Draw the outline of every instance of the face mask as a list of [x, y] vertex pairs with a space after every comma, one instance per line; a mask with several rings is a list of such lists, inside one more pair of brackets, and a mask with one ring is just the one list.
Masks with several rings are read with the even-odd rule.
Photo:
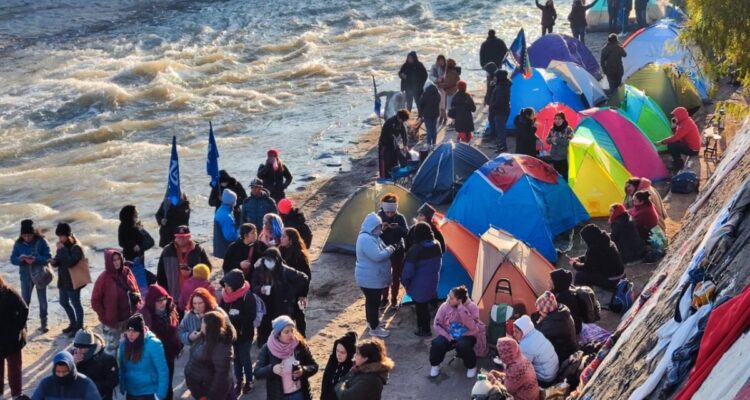
[[267, 269], [272, 270], [275, 268], [276, 264], [275, 260], [268, 259], [264, 259], [264, 264]]

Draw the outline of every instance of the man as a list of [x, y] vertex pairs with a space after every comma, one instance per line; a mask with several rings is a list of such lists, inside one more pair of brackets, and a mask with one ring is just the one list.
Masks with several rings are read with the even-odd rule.
[[490, 101], [489, 108], [489, 116], [491, 129], [493, 133], [498, 139], [497, 152], [502, 153], [507, 151], [506, 130], [506, 125], [510, 110], [510, 104], [511, 82], [508, 78], [508, 71], [499, 68], [495, 73], [495, 77], [496, 81]]
[[431, 148], [436, 144], [438, 120], [440, 116], [441, 96], [435, 84], [429, 81], [419, 101], [419, 106], [420, 118], [423, 119], [427, 133], [426, 138], [427, 143]]
[[299, 208], [293, 207], [293, 203], [290, 199], [286, 198], [279, 201], [278, 206], [279, 215], [281, 216], [284, 227], [291, 228], [295, 228], [299, 233], [307, 249], [310, 248], [312, 241], [312, 232], [306, 221], [305, 215]]
[[612, 33], [617, 32], [618, 26], [618, 22], [619, 16], [621, 12], [621, 0], [606, 0], [607, 2], [608, 13], [609, 23], [609, 32]]
[[89, 329], [81, 329], [76, 334], [73, 343], [73, 357], [77, 370], [90, 378], [96, 386], [98, 392], [103, 400], [112, 400], [114, 388], [119, 384], [119, 374], [116, 359], [111, 355], [104, 352], [104, 340], [98, 335]]
[[405, 93], [406, 108], [410, 113], [412, 109], [412, 103], [417, 103], [417, 107], [421, 97], [424, 86], [428, 76], [427, 71], [423, 64], [419, 60], [414, 50], [407, 55], [407, 59], [400, 69], [398, 74], [401, 79], [401, 91]]
[[618, 42], [617, 34], [611, 33], [608, 38], [608, 44], [602, 49], [600, 62], [602, 71], [606, 75], [609, 85], [609, 94], [614, 94], [622, 83], [622, 79], [624, 72], [623, 61], [621, 60], [628, 55], [622, 45]]
[[493, 30], [489, 30], [487, 38], [481, 45], [480, 50], [480, 65], [483, 69], [488, 63], [492, 62], [499, 66], [501, 66], [508, 49], [506, 45], [502, 39], [496, 37], [496, 32]]
[[396, 115], [398, 110], [406, 108], [406, 97], [402, 92], [398, 91], [382, 91], [377, 93], [377, 98], [385, 97], [386, 101], [385, 106], [383, 110], [382, 117], [385, 121]]
[[[437, 226], [434, 218], [436, 210], [426, 202], [418, 209], [418, 213], [415, 219], [415, 226], [417, 222], [425, 222], [429, 224], [432, 230], [433, 235], [440, 245], [442, 253], [446, 252], [446, 247], [444, 238]], [[405, 250], [408, 252], [411, 246], [414, 242], [413, 238], [414, 236], [414, 224], [409, 230], [405, 242]]]
[[647, 10], [648, 0], [635, 0], [636, 20], [639, 28], [647, 26]]
[[586, 14], [586, 10], [591, 9], [599, 0], [595, 0], [591, 3], [587, 5], [585, 4], [584, 0], [574, 0], [568, 18], [570, 24], [573, 37], [585, 44], [585, 34], [587, 25]]
[[241, 219], [243, 223], [250, 223], [257, 227], [262, 227], [264, 214], [273, 213], [277, 213], [276, 202], [270, 197], [270, 193], [264, 188], [262, 179], [254, 178], [250, 183], [250, 196], [243, 202], [242, 206]]
[[222, 204], [221, 202], [223, 190], [228, 189], [232, 190], [237, 196], [237, 201], [233, 211], [236, 219], [240, 219], [241, 205], [247, 197], [247, 193], [240, 183], [235, 178], [231, 176], [224, 170], [220, 170], [219, 181], [217, 187], [212, 187], [209, 197], [209, 205], [218, 209]]
[[541, 332], [537, 331], [529, 316], [525, 315], [514, 322], [512, 335], [518, 341], [522, 353], [532, 364], [535, 370], [540, 386], [546, 387], [553, 382], [556, 377], [559, 368], [558, 357], [552, 344]]
[[178, 227], [174, 236], [174, 241], [166, 246], [163, 250], [158, 262], [157, 273], [157, 281], [159, 285], [167, 290], [172, 298], [176, 299], [180, 299], [180, 292], [183, 282], [187, 280], [191, 276], [192, 268], [198, 264], [204, 264], [211, 268], [213, 267], [205, 251], [199, 244], [192, 240], [192, 236], [189, 227], [185, 225]]
[[400, 279], [403, 268], [405, 254], [404, 245], [404, 239], [407, 237], [408, 229], [404, 215], [398, 212], [398, 196], [392, 193], [388, 193], [381, 198], [381, 209], [378, 214], [382, 221], [382, 233], [379, 238], [384, 242], [386, 246], [392, 246], [397, 249], [390, 257], [392, 282], [389, 288], [384, 288], [380, 307], [384, 308], [388, 305], [389, 293], [390, 288], [390, 303], [392, 311], [398, 309], [400, 303], [398, 299], [399, 289], [401, 284]]
[[[404, 109], [397, 111], [396, 115], [385, 122], [381, 131], [378, 144], [379, 158], [379, 172], [380, 178], [391, 179], [391, 169], [399, 164], [399, 156], [402, 148], [407, 149], [407, 134], [405, 124], [410, 118], [409, 112]], [[402, 147], [397, 143], [400, 138], [402, 142]]]
[[225, 274], [235, 269], [239, 269], [243, 272], [245, 279], [250, 283], [255, 263], [260, 259], [267, 248], [265, 244], [257, 240], [257, 230], [254, 224], [246, 223], [240, 226], [240, 238], [231, 244], [227, 250], [222, 268]]
[[77, 372], [76, 365], [73, 357], [68, 351], [61, 351], [54, 356], [53, 361], [53, 371], [52, 375], [45, 377], [37, 387], [32, 397], [32, 400], [64, 400], [68, 399], [75, 400], [100, 400], [101, 398], [93, 381], [84, 374]]
[[656, 143], [657, 145], [666, 144], [669, 152], [673, 159], [673, 170], [678, 171], [684, 167], [684, 162], [681, 155], [694, 156], [699, 153], [701, 145], [701, 138], [698, 127], [689, 114], [686, 108], [682, 107], [678, 107], [671, 112], [671, 123], [674, 134]]

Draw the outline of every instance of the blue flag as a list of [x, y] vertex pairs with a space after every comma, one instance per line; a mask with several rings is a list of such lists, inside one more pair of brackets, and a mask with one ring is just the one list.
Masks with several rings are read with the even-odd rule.
[[173, 206], [177, 206], [181, 199], [180, 177], [176, 141], [176, 137], [173, 136], [171, 156], [169, 167], [167, 193], [167, 197]]
[[504, 66], [512, 71], [518, 71], [522, 73], [525, 78], [529, 78], [532, 74], [532, 70], [527, 50], [524, 30], [522, 28], [519, 32], [509, 48], [509, 52], [504, 61]]
[[374, 111], [376, 115], [380, 118], [381, 101], [378, 95], [377, 88], [374, 76], [373, 74], [372, 78], [374, 94]]
[[206, 169], [207, 174], [211, 177], [211, 186], [215, 188], [218, 183], [219, 179], [219, 165], [218, 161], [219, 157], [219, 153], [212, 128], [212, 124], [209, 120], [209, 132], [208, 149]]

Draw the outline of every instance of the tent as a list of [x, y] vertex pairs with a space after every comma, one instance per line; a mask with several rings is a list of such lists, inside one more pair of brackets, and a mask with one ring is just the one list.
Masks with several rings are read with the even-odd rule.
[[371, 186], [361, 188], [351, 196], [341, 208], [333, 221], [327, 240], [323, 248], [323, 252], [337, 252], [354, 255], [357, 237], [363, 220], [368, 213], [378, 211], [380, 206], [380, 200], [386, 193], [395, 193], [399, 198], [399, 212], [407, 216], [416, 216], [418, 208], [423, 204], [417, 197], [401, 186], [389, 183], [377, 183]]
[[652, 63], [667, 64], [671, 63], [684, 67], [687, 75], [695, 87], [702, 100], [707, 101], [709, 97], [710, 82], [703, 73], [695, 56], [699, 54], [697, 49], [693, 49], [682, 44], [679, 38], [681, 28], [673, 21], [662, 20], [650, 26], [640, 29], [629, 36], [624, 43], [628, 56], [623, 59], [624, 73], [623, 78], [626, 79], [647, 64]]
[[[654, 144], [659, 141], [668, 137], [672, 134], [670, 122], [659, 105], [642, 91], [632, 86], [626, 84], [619, 87], [616, 95], [612, 97], [613, 106], [620, 107], [618, 111], [635, 123], [641, 130]], [[662, 151], [666, 151], [666, 145], [658, 145], [657, 150]]]
[[570, 143], [568, 151], [569, 168], [568, 183], [584, 206], [591, 217], [604, 217], [608, 216], [610, 204], [622, 202], [625, 194], [624, 189], [625, 183], [630, 176], [629, 172], [615, 159], [592, 140], [581, 136], [576, 136]]
[[541, 110], [536, 115], [537, 129], [536, 134], [542, 142], [543, 150], [550, 151], [551, 145], [546, 143], [546, 139], [553, 124], [555, 115], [559, 112], [563, 112], [569, 125], [572, 129], [576, 128], [581, 118], [581, 114], [561, 103], [550, 103]]
[[531, 314], [536, 310], [535, 301], [543, 292], [552, 288], [550, 273], [555, 268], [542, 255], [505, 231], [490, 227], [481, 237], [472, 291], [472, 299], [478, 306], [481, 320], [488, 321], [491, 308], [495, 301], [496, 288], [499, 280], [503, 278], [509, 279], [513, 297], [509, 299], [504, 295], [499, 296], [498, 301], [509, 302], [517, 309], [516, 305], [523, 304], [526, 314]]
[[438, 145], [423, 162], [413, 179], [411, 192], [423, 201], [435, 204], [442, 204], [450, 201], [466, 179], [478, 168], [489, 160], [483, 153], [476, 148], [464, 143], [451, 142]]
[[517, 73], [512, 77], [511, 94], [510, 103], [511, 107], [510, 116], [506, 125], [507, 128], [514, 129], [514, 117], [524, 108], [531, 107], [537, 112], [553, 101], [565, 104], [576, 111], [584, 109], [585, 107], [581, 99], [567, 84], [560, 76], [542, 69], [536, 68], [532, 68], [532, 74], [529, 78], [525, 78], [522, 74]]
[[569, 87], [577, 94], [582, 97], [584, 104], [587, 108], [593, 107], [601, 104], [607, 101], [607, 96], [598, 80], [584, 68], [572, 62], [566, 61], [551, 61], [547, 69], [558, 75], [565, 80]]
[[536, 40], [528, 49], [528, 54], [532, 67], [541, 68], [549, 68], [552, 61], [572, 62], [582, 67], [592, 75], [598, 79], [602, 77], [602, 71], [597, 60], [588, 48], [579, 40], [570, 36], [556, 33], [552, 33], [543, 36]]
[[626, 83], [643, 91], [658, 104], [666, 115], [670, 115], [673, 110], [679, 106], [683, 106], [692, 114], [700, 108], [702, 103], [698, 93], [696, 89], [690, 80], [685, 74], [681, 73], [678, 67], [673, 64], [656, 64], [652, 63], [644, 66], [628, 78], [625, 82]]
[[533, 157], [513, 154], [501, 154], [478, 169], [464, 184], [456, 196], [446, 215], [450, 219], [459, 223], [476, 235], [483, 234], [491, 225], [506, 230], [536, 249], [550, 261], [556, 261], [557, 255], [553, 240], [555, 236], [571, 229], [581, 222], [588, 220], [589, 216], [570, 188], [551, 166]]
[[[609, 17], [607, 3], [608, 5], [608, 0], [598, 0], [596, 4], [586, 12], [586, 18], [589, 31], [604, 31], [609, 29]], [[668, 0], [648, 0], [647, 7], [647, 22], [650, 23], [654, 21], [662, 19], [665, 15], [666, 7], [669, 2]], [[630, 18], [635, 18], [634, 8], [631, 13]], [[588, 3], [594, 0], [589, 0]]]
[[591, 139], [623, 165], [633, 176], [646, 177], [653, 181], [661, 180], [670, 176], [659, 155], [654, 145], [634, 123], [613, 109], [605, 108], [597, 108], [583, 111], [584, 117], [576, 128], [575, 135]]
[[443, 261], [438, 288], [438, 294], [439, 298], [445, 297], [451, 288], [461, 285], [465, 285], [471, 293], [472, 283], [472, 278], [475, 272], [477, 255], [479, 246], [479, 237], [469, 231], [458, 223], [448, 219], [443, 219], [439, 227], [440, 231], [444, 238], [447, 248], [442, 260]]

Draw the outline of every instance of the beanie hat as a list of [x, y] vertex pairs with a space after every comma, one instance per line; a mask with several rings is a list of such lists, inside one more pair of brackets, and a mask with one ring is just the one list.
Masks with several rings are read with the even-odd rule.
[[74, 347], [92, 348], [102, 344], [103, 342], [102, 338], [91, 330], [86, 328], [82, 328], [77, 331], [74, 338], [73, 343]]
[[240, 289], [243, 285], [245, 281], [243, 273], [240, 269], [235, 268], [224, 275], [223, 281], [225, 285], [230, 287], [232, 290], [236, 290]]
[[276, 318], [271, 321], [273, 333], [274, 335], [278, 336], [285, 327], [291, 325], [296, 327], [295, 322], [290, 317], [285, 315], [282, 315]]
[[457, 83], [457, 86], [458, 90], [462, 92], [466, 92], [467, 88], [467, 84], [465, 81], [461, 80]]
[[539, 312], [547, 314], [556, 310], [557, 310], [558, 306], [556, 298], [553, 293], [549, 291], [545, 291], [536, 301], [536, 307]]
[[620, 203], [616, 203], [610, 206], [612, 210], [612, 214], [609, 218], [609, 223], [611, 224], [618, 218], [622, 215], [626, 213], [625, 207], [621, 204]]
[[129, 318], [126, 323], [126, 330], [132, 329], [143, 334], [145, 330], [145, 322], [143, 317], [141, 313], [136, 313]]
[[194, 266], [192, 270], [192, 273], [194, 277], [205, 280], [209, 280], [208, 279], [210, 275], [210, 268], [205, 264], [200, 263]]
[[35, 232], [33, 224], [33, 220], [29, 219], [26, 219], [21, 221], [21, 234], [34, 234]]
[[270, 157], [278, 157], [279, 155], [279, 154], [278, 150], [274, 149], [269, 149], [267, 152], [267, 156]]
[[279, 201], [277, 206], [278, 208], [279, 213], [283, 215], [289, 214], [289, 213], [292, 209], [293, 205], [290, 199], [284, 198]]
[[57, 225], [57, 227], [55, 233], [58, 236], [70, 236], [72, 231], [70, 225], [66, 223], [62, 222]]
[[175, 231], [175, 236], [182, 235], [182, 236], [186, 236], [191, 234], [189, 226], [185, 225], [179, 225]]
[[428, 240], [434, 240], [434, 234], [429, 224], [425, 222], [417, 222], [413, 228], [413, 237], [414, 241], [418, 243]]
[[424, 215], [427, 221], [431, 221], [434, 216], [435, 212], [435, 209], [427, 203], [425, 203], [418, 209], [418, 213]]
[[222, 193], [222, 204], [233, 206], [235, 205], [237, 200], [237, 196], [234, 191], [233, 191], [229, 189], [225, 189]]
[[334, 352], [335, 354], [337, 344], [341, 344], [345, 348], [349, 356], [353, 356], [356, 350], [357, 333], [353, 331], [349, 331], [343, 336], [337, 339], [334, 343]]
[[249, 185], [251, 188], [254, 187], [263, 187], [263, 181], [258, 178], [253, 178], [250, 183]]

